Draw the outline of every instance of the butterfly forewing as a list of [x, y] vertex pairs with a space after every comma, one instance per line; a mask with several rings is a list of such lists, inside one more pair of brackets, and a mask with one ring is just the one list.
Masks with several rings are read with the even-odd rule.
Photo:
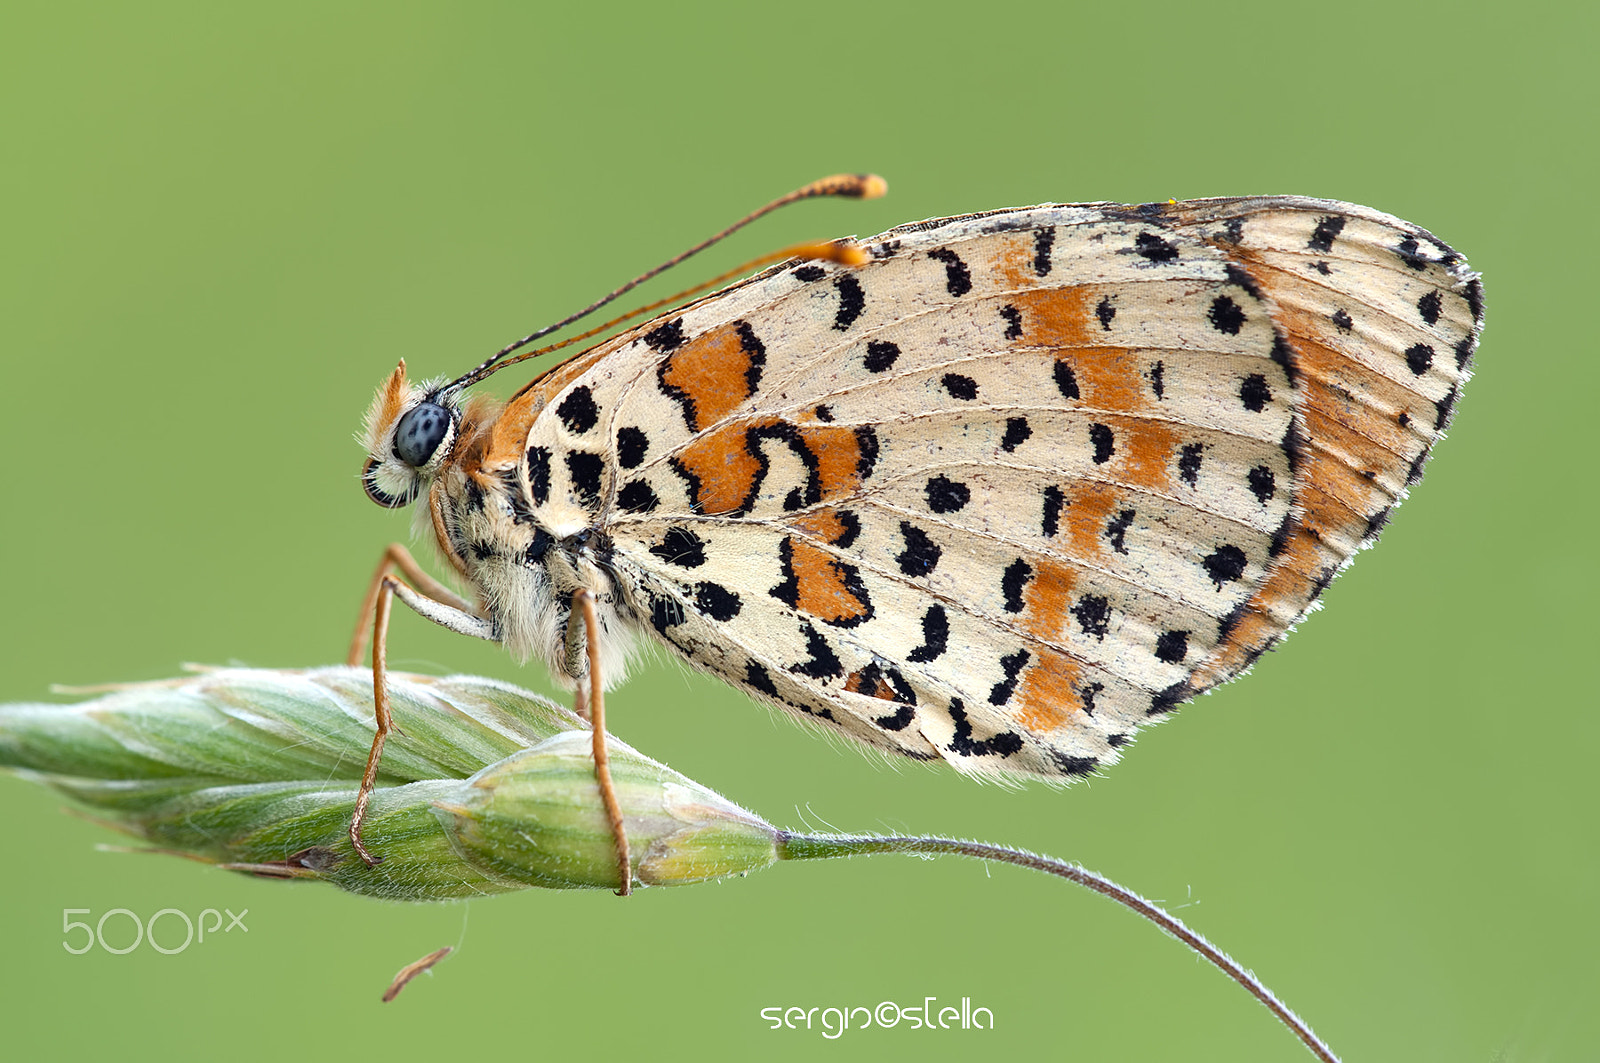
[[1452, 409], [1481, 321], [1481, 290], [1458, 256], [1423, 231], [1361, 207], [1275, 197], [1148, 205], [1046, 206], [904, 226], [866, 242], [867, 265], [787, 264], [627, 333], [525, 390], [502, 416], [495, 449], [533, 522], [558, 539], [592, 531], [603, 544], [618, 620], [653, 632], [692, 662], [762, 697], [875, 745], [973, 770], [1074, 776], [1111, 760], [1141, 723], [1244, 668], [1298, 620], [1413, 481]]

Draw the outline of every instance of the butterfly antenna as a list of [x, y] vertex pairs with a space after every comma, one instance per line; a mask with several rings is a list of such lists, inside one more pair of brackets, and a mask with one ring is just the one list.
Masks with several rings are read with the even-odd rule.
[[[801, 243], [760, 256], [723, 273], [674, 294], [630, 310], [603, 323], [550, 345], [523, 351], [492, 366], [482, 375], [488, 375], [523, 361], [557, 351], [601, 334], [616, 326], [671, 305], [676, 305], [695, 295], [773, 263], [791, 259], [828, 262], [848, 266], [860, 266], [869, 260], [869, 256], [852, 240], [842, 239], [834, 241]], [[558, 363], [545, 372], [554, 371]], [[541, 373], [530, 385], [542, 378]]]
[[838, 174], [814, 181], [772, 201], [707, 239], [634, 278], [583, 309], [505, 346], [481, 364], [451, 384], [447, 390], [460, 390], [483, 379], [507, 356], [533, 342], [591, 314], [643, 283], [712, 246], [755, 221], [780, 208], [802, 200], [821, 197], [838, 197], [862, 199], [878, 198], [887, 192], [887, 183], [882, 177], [872, 174]]

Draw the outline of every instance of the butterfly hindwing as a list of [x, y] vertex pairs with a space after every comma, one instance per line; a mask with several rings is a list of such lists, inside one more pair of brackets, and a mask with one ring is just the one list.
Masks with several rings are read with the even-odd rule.
[[1423, 231], [1359, 207], [1279, 197], [1147, 205], [1046, 206], [905, 226], [865, 242], [867, 265], [787, 264], [624, 334], [518, 396], [528, 432], [516, 458], [533, 518], [568, 535], [588, 527], [604, 538], [621, 612], [696, 664], [769, 701], [881, 747], [974, 770], [1073, 776], [1112, 760], [1140, 723], [1241, 670], [1299, 619], [1413, 480], [1452, 410], [1481, 321], [1481, 293], [1459, 257]]

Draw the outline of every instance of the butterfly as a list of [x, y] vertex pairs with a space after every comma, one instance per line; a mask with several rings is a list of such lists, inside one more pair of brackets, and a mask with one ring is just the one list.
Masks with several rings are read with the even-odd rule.
[[[919, 221], [855, 243], [858, 254], [787, 261], [620, 333], [539, 375], [504, 403], [464, 391], [483, 374], [412, 383], [403, 362], [381, 387], [366, 420], [365, 490], [381, 506], [419, 505], [420, 520], [476, 601], [458, 598], [407, 562], [418, 592], [397, 582], [396, 593], [430, 620], [494, 642], [576, 684], [596, 662], [607, 686], [621, 681], [640, 647], [659, 645], [760, 700], [875, 747], [971, 773], [1069, 779], [1112, 763], [1140, 727], [1247, 668], [1312, 610], [1331, 579], [1378, 534], [1448, 425], [1483, 327], [1483, 286], [1461, 256], [1427, 231], [1367, 207], [1273, 195], [1142, 204], [1051, 204]], [[573, 610], [578, 591], [592, 594], [597, 648]]]

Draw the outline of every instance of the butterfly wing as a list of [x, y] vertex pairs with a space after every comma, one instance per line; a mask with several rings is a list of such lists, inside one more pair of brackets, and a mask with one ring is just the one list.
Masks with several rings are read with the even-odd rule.
[[873, 261], [855, 269], [810, 263], [776, 269], [627, 334], [539, 385], [529, 463], [544, 462], [542, 503], [557, 512], [598, 511], [619, 596], [635, 618], [694, 663], [770, 701], [880, 747], [977, 771], [1072, 776], [1111, 761], [1140, 724], [1240, 671], [1298, 620], [1416, 476], [1449, 411], [1475, 342], [1482, 297], [1460, 258], [1417, 228], [1349, 205], [1285, 198], [1123, 207], [1051, 206], [918, 223], [865, 242]]

